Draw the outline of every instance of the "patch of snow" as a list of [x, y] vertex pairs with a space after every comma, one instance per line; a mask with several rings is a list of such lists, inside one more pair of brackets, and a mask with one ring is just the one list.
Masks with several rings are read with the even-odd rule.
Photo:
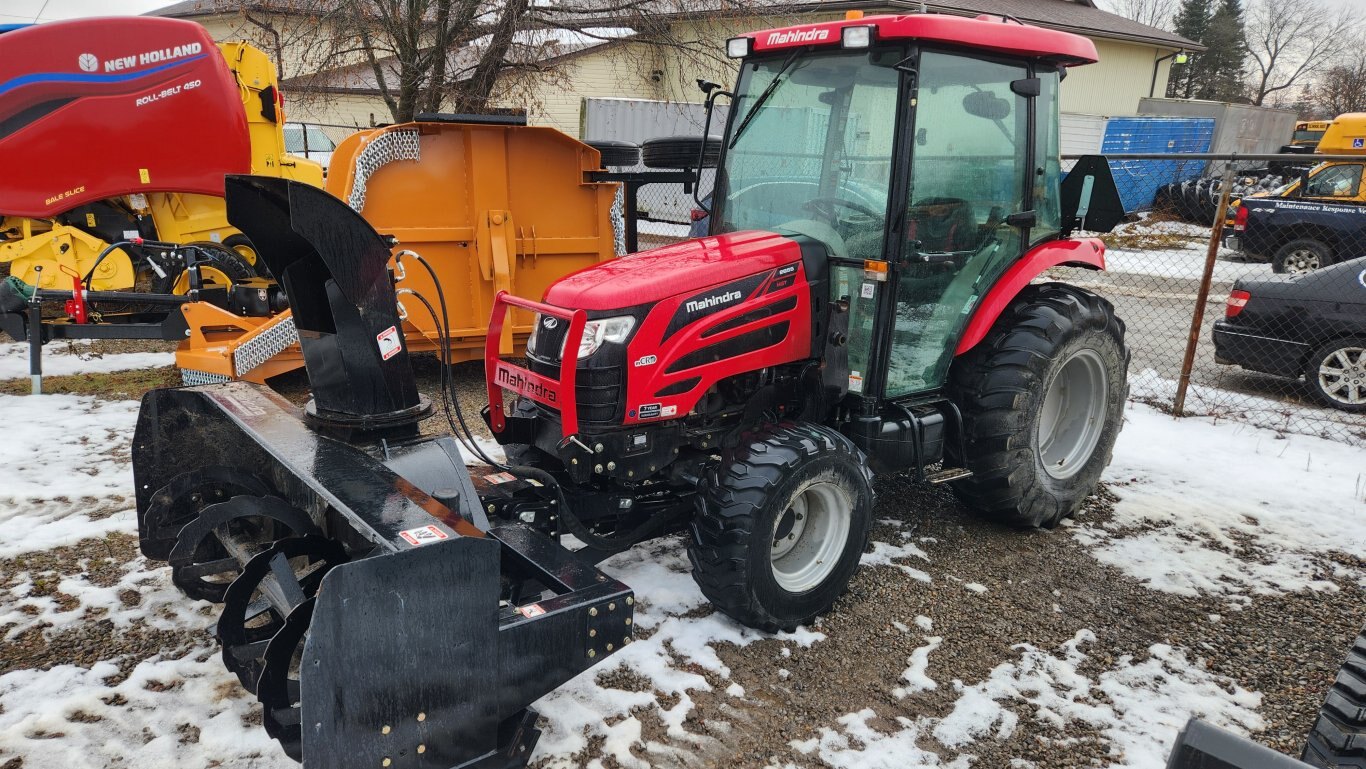
[[976, 582], [968, 582], [963, 585], [965, 589], [978, 594], [986, 593], [989, 589], [985, 586]]
[[48, 670], [15, 670], [0, 677], [0, 745], [22, 757], [25, 769], [65, 769], [88, 766], [217, 766], [226, 769], [282, 769], [297, 767], [259, 725], [249, 724], [256, 700], [241, 688], [235, 676], [224, 669], [216, 649], [204, 647], [174, 659], [151, 658], [138, 664], [127, 679], [114, 685], [106, 682], [119, 672], [114, 662], [100, 662], [88, 669], [64, 664]]
[[927, 675], [929, 655], [942, 644], [943, 638], [936, 636], [926, 638], [926, 645], [915, 649], [907, 660], [909, 665], [903, 672], [902, 677], [908, 684], [893, 690], [893, 694], [900, 700], [912, 694], [936, 689], [939, 685]]
[[1102, 526], [1083, 523], [1069, 529], [1098, 559], [1121, 570], [1154, 589], [1188, 596], [1211, 594], [1231, 597], [1312, 589], [1330, 590], [1336, 587], [1324, 578], [1317, 553], [1334, 550], [1352, 554], [1366, 551], [1366, 478], [1360, 449], [1311, 436], [1283, 436], [1265, 429], [1195, 417], [1177, 420], [1144, 405], [1130, 405], [1111, 464], [1104, 476], [1118, 498], [1112, 520]]
[[26, 552], [44, 550], [120, 530], [128, 530], [132, 520], [131, 513], [121, 512], [101, 518], [88, 515], [92, 510], [127, 504], [134, 486], [128, 456], [139, 403], [135, 401], [108, 401], [86, 396], [54, 394], [36, 396], [0, 394], [0, 424], [5, 425], [6, 440], [0, 443], [0, 467], [6, 468], [0, 499], [0, 558]]
[[913, 622], [923, 631], [928, 632], [933, 629], [933, 622], [930, 617], [922, 615], [918, 615]]
[[927, 572], [896, 562], [900, 559], [917, 558], [929, 562], [927, 554], [913, 543], [907, 542], [899, 545], [895, 545], [880, 541], [875, 541], [871, 552], [864, 553], [861, 557], [860, 563], [864, 566], [891, 566], [901, 570], [914, 579], [927, 583], [932, 581]]
[[[1099, 729], [1112, 744], [1111, 755], [1113, 769], [1141, 769], [1162, 766], [1177, 732], [1189, 718], [1198, 716], [1219, 725], [1245, 732], [1263, 728], [1263, 720], [1253, 710], [1260, 706], [1261, 695], [1242, 689], [1229, 679], [1209, 673], [1199, 661], [1191, 662], [1183, 651], [1159, 643], [1149, 647], [1150, 658], [1137, 663], [1131, 655], [1120, 656], [1114, 667], [1093, 679], [1077, 670], [1087, 658], [1080, 645], [1096, 641], [1093, 632], [1082, 629], [1055, 654], [1024, 644], [1016, 646], [1021, 658], [997, 666], [983, 682], [970, 686], [954, 681], [960, 695], [952, 712], [933, 727], [933, 736], [947, 747], [961, 747], [983, 738], [1007, 739], [1016, 729], [1020, 716], [1006, 705], [1022, 702], [1033, 706], [1036, 719], [1061, 731], [1075, 721]], [[1104, 694], [1106, 699], [1097, 699], [1092, 692]]]
[[[42, 360], [42, 376], [58, 376], [114, 372], [119, 371], [158, 368], [175, 365], [175, 357], [173, 353], [152, 352], [114, 353], [97, 356], [86, 354], [56, 354], [45, 348]], [[0, 380], [30, 377], [30, 369], [26, 343], [21, 354], [0, 353]]]
[[[682, 617], [707, 604], [692, 578], [682, 539], [675, 535], [643, 545], [602, 562], [602, 570], [632, 586], [638, 596], [633, 624], [649, 637], [636, 640], [600, 664], [589, 669], [533, 705], [548, 722], [532, 760], [546, 759], [551, 767], [577, 766], [572, 757], [598, 736], [606, 740], [602, 751], [624, 766], [641, 765], [631, 749], [642, 744], [638, 733], [632, 742], [621, 737], [620, 722], [610, 727], [606, 722], [631, 717], [634, 708], [653, 710], [664, 724], [670, 737], [688, 743], [702, 744], [707, 738], [685, 729], [684, 722], [693, 709], [692, 691], [712, 691], [712, 686], [697, 668], [724, 679], [731, 674], [716, 652], [715, 643], [746, 645], [762, 639], [775, 639], [804, 648], [824, 639], [824, 634], [803, 627], [792, 633], [768, 634], [741, 626], [718, 612], [702, 617]], [[651, 681], [651, 692], [625, 691], [597, 684], [598, 676], [618, 670], [626, 670]], [[678, 700], [668, 708], [658, 699], [661, 694]], [[663, 745], [644, 744], [645, 751], [664, 751]]]

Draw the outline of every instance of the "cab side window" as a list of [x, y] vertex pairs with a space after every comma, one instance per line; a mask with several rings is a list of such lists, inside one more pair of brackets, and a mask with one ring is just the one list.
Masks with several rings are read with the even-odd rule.
[[1324, 168], [1310, 178], [1304, 193], [1305, 197], [1339, 197], [1352, 198], [1357, 197], [1360, 189], [1363, 166], [1358, 163], [1348, 165], [1335, 165]]

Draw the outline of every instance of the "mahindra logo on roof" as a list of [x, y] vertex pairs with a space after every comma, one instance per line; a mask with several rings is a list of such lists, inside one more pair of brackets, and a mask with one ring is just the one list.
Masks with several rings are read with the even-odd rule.
[[766, 40], [766, 45], [780, 45], [792, 43], [810, 43], [826, 41], [830, 35], [830, 30], [825, 28], [818, 29], [796, 30], [770, 33]]

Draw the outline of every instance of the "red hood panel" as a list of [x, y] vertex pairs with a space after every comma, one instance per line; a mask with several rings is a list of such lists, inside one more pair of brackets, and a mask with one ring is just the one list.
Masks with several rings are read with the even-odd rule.
[[800, 246], [791, 239], [770, 232], [746, 231], [692, 240], [630, 255], [590, 267], [561, 279], [546, 291], [545, 301], [556, 306], [589, 310], [609, 310], [659, 302], [670, 297], [703, 289], [791, 263], [800, 259]]

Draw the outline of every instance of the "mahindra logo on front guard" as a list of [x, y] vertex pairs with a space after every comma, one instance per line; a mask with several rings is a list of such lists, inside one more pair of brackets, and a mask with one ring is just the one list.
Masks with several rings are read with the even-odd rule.
[[708, 297], [696, 300], [688, 301], [685, 306], [686, 312], [695, 312], [740, 299], [743, 295], [738, 291], [730, 291], [724, 294]]
[[507, 368], [499, 367], [496, 372], [496, 381], [499, 385], [526, 395], [552, 403], [556, 403], [558, 394], [555, 390]]
[[793, 43], [809, 43], [826, 41], [830, 34], [830, 29], [822, 29], [795, 30], [770, 33], [766, 40], [766, 45], [777, 45]]

